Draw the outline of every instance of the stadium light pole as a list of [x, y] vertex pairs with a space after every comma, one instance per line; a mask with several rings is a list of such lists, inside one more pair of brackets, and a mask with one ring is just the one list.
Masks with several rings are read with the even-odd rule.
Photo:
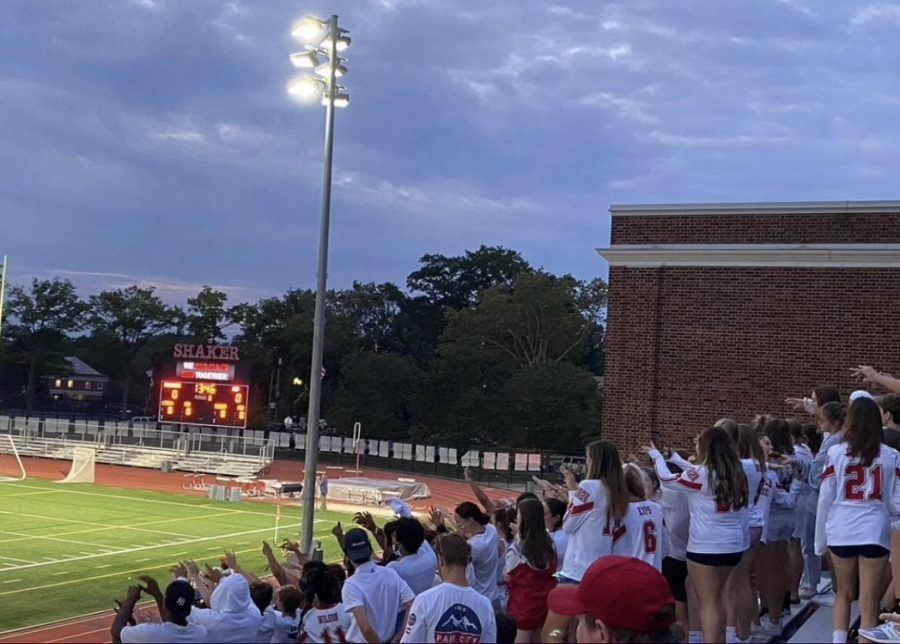
[[[292, 83], [288, 89], [289, 93], [301, 99], [314, 99], [319, 97], [326, 110], [323, 181], [314, 326], [306, 439], [305, 472], [302, 495], [301, 549], [312, 556], [314, 516], [315, 512], [316, 473], [318, 458], [319, 428], [324, 344], [327, 268], [331, 200], [334, 122], [335, 107], [346, 107], [349, 103], [349, 95], [337, 83], [337, 78], [347, 73], [346, 61], [337, 54], [350, 46], [350, 39], [338, 24], [338, 15], [332, 15], [327, 21], [308, 16], [294, 28], [292, 35], [306, 42], [305, 52], [291, 55], [291, 62], [297, 67], [311, 69], [322, 78], [306, 76]], [[321, 55], [327, 59], [326, 64], [319, 64]]]

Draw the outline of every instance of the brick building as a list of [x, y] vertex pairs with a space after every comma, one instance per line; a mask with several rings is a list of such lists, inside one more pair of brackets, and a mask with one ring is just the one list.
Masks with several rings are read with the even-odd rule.
[[848, 368], [866, 363], [895, 374], [900, 372], [900, 201], [896, 202], [860, 202], [612, 206], [611, 246], [598, 252], [610, 264], [603, 435], [628, 451], [651, 439], [659, 444], [690, 449], [692, 435], [724, 415], [744, 422], [760, 412], [787, 414], [784, 397], [807, 395], [816, 384], [836, 384], [845, 394], [856, 387]]

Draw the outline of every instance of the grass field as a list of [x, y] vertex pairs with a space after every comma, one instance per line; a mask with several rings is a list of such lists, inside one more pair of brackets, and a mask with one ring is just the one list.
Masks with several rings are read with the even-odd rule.
[[[125, 589], [141, 574], [155, 575], [162, 585], [170, 579], [168, 569], [178, 561], [191, 557], [199, 563], [216, 563], [225, 549], [234, 549], [244, 568], [263, 574], [265, 563], [260, 551], [261, 541], [274, 539], [275, 506], [269, 504], [212, 502], [208, 499], [84, 484], [61, 485], [52, 481], [30, 480], [0, 483], [0, 633], [112, 608], [114, 597], [124, 597]], [[341, 554], [330, 531], [336, 521], [351, 522], [347, 513], [317, 513], [315, 535], [324, 544], [326, 560], [337, 560]], [[279, 540], [284, 536], [296, 537], [299, 530], [299, 507], [283, 507], [279, 527]]]

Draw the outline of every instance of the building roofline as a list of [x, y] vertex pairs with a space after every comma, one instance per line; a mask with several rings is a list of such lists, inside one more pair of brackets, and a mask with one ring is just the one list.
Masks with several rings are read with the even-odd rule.
[[900, 200], [883, 200], [881, 201], [837, 201], [733, 203], [641, 204], [611, 204], [608, 211], [614, 216], [679, 216], [702, 215], [744, 215], [827, 214], [865, 214], [896, 213], [900, 212]]
[[900, 244], [726, 244], [616, 245], [603, 249], [597, 249], [598, 254], [611, 266], [636, 268], [667, 267], [780, 267], [803, 268], [900, 268]]

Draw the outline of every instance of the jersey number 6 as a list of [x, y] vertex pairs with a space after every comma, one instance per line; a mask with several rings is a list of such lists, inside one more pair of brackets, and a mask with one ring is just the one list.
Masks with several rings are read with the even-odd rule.
[[657, 531], [656, 526], [652, 521], [648, 521], [643, 524], [643, 532], [645, 551], [648, 554], [652, 554], [656, 552], [657, 548]]

